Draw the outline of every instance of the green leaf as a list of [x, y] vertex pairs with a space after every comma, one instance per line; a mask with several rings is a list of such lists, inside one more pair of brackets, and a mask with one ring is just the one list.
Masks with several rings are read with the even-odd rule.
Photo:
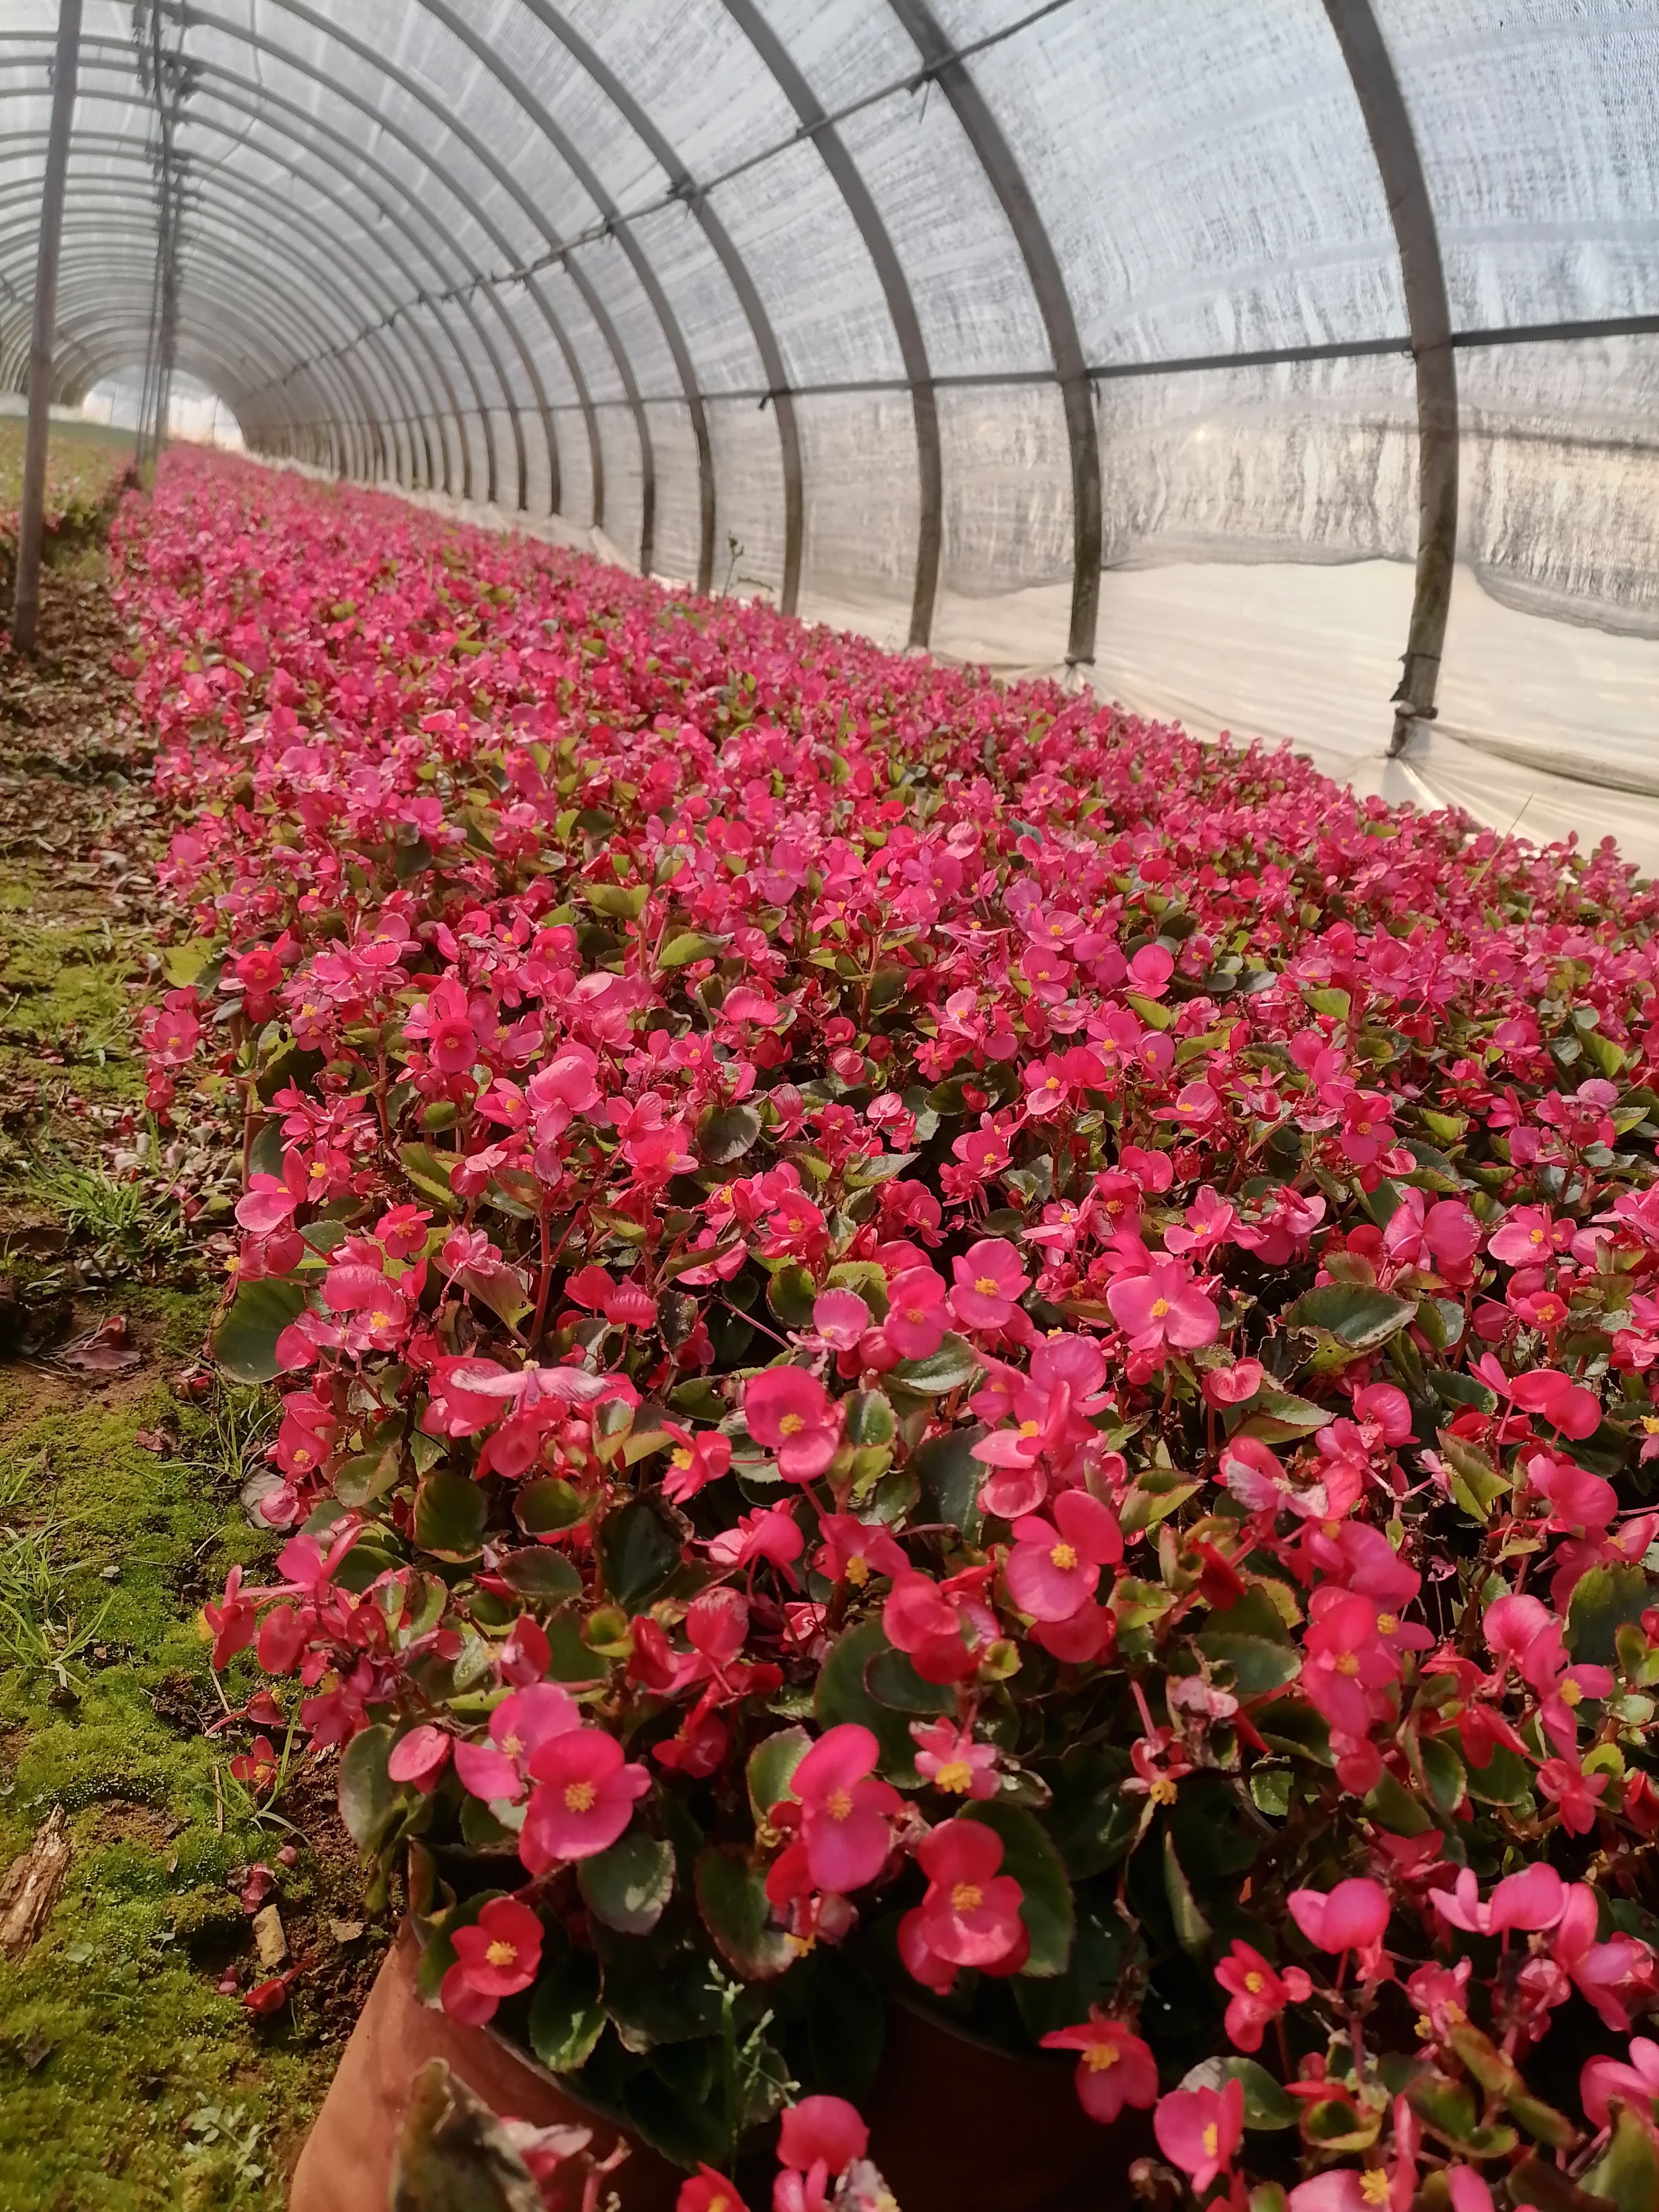
[[920, 1787], [915, 1760], [915, 1745], [904, 1717], [878, 1704], [866, 1685], [866, 1669], [878, 1655], [890, 1649], [878, 1620], [868, 1620], [844, 1632], [832, 1647], [820, 1669], [814, 1700], [815, 1717], [823, 1729], [848, 1721], [862, 1724], [874, 1734], [882, 1747], [881, 1772], [902, 1789]]
[[1573, 1589], [1568, 1612], [1566, 1643], [1575, 1662], [1609, 1666], [1615, 1662], [1617, 1630], [1624, 1625], [1636, 1621], [1652, 1601], [1650, 1580], [1640, 1565], [1595, 1566], [1584, 1575]]
[[1463, 1747], [1467, 1787], [1470, 1796], [1479, 1802], [1502, 1806], [1516, 1805], [1531, 1788], [1531, 1770], [1519, 1754], [1500, 1744], [1493, 1744], [1488, 1764], [1478, 1766]]
[[571, 2073], [582, 2068], [603, 2032], [606, 2015], [600, 2000], [599, 1964], [590, 1953], [574, 1952], [544, 1968], [536, 1984], [530, 2007], [528, 2031], [532, 2047], [541, 2063], [554, 2073]]
[[275, 1353], [278, 1337], [298, 1316], [307, 1303], [305, 1285], [283, 1278], [264, 1277], [240, 1285], [228, 1313], [212, 1334], [211, 1347], [217, 1365], [230, 1381], [246, 1385], [272, 1382], [283, 1372]]
[[413, 1141], [399, 1146], [399, 1158], [406, 1177], [418, 1194], [453, 1215], [461, 1209], [451, 1186], [450, 1173], [454, 1154], [441, 1154], [424, 1144]]
[[786, 1972], [798, 1954], [786, 1932], [773, 1922], [763, 1873], [715, 1845], [708, 1845], [698, 1855], [696, 1871], [696, 1895], [703, 1919], [720, 1953], [732, 1968], [744, 1981], [771, 1980]]
[[589, 1911], [608, 1926], [628, 1935], [644, 1936], [655, 1928], [674, 1890], [674, 1856], [672, 1846], [635, 1824], [607, 1850], [578, 1863], [578, 1884]]
[[668, 938], [657, 957], [659, 968], [672, 969], [699, 961], [718, 957], [724, 947], [725, 940], [695, 932], [683, 932]]
[[1464, 1511], [1483, 1526], [1489, 1521], [1493, 1505], [1511, 1490], [1512, 1485], [1485, 1452], [1445, 1430], [1439, 1431], [1440, 1452], [1449, 1471], [1449, 1485], [1453, 1497]]
[[1199, 1650], [1210, 1661], [1231, 1666], [1239, 1695], [1248, 1700], [1279, 1688], [1297, 1677], [1300, 1671], [1301, 1656], [1290, 1645], [1255, 1636], [1231, 1634], [1224, 1630], [1208, 1630], [1194, 1639]]
[[185, 988], [195, 983], [211, 955], [212, 945], [210, 939], [195, 937], [166, 947], [161, 956], [166, 981], [174, 988]]
[[878, 1389], [852, 1392], [843, 1401], [846, 1416], [846, 1441], [856, 1448], [882, 1447], [892, 1443], [896, 1431], [891, 1402]]
[[942, 1395], [967, 1383], [978, 1370], [980, 1362], [971, 1346], [958, 1334], [946, 1334], [938, 1349], [923, 1358], [900, 1361], [890, 1371], [893, 1377], [910, 1390], [930, 1395]]
[[650, 885], [624, 885], [582, 882], [577, 888], [594, 911], [616, 919], [635, 920], [643, 910], [650, 894]]
[[1583, 2177], [1582, 2185], [1587, 2192], [1608, 2200], [1620, 2212], [1651, 2212], [1659, 2201], [1659, 2148], [1650, 2130], [1632, 2111], [1621, 2108], [1618, 2112], [1612, 2139], [1603, 2154]]
[[562, 1531], [582, 1519], [585, 1509], [581, 1495], [568, 1482], [554, 1476], [520, 1485], [514, 1497], [514, 1513], [520, 1527], [526, 1534], [536, 1535]]
[[1284, 1319], [1290, 1328], [1323, 1328], [1356, 1352], [1377, 1349], [1411, 1322], [1416, 1312], [1415, 1302], [1398, 1297], [1366, 1285], [1334, 1283], [1307, 1291], [1286, 1310]]
[[747, 1782], [751, 1809], [757, 1826], [764, 1821], [772, 1807], [789, 1794], [793, 1774], [811, 1747], [813, 1738], [805, 1728], [798, 1725], [786, 1728], [764, 1739], [750, 1754], [747, 1765]]
[[357, 1511], [390, 1492], [397, 1485], [402, 1468], [401, 1443], [396, 1440], [382, 1449], [356, 1455], [346, 1462], [335, 1475], [332, 1483], [333, 1495], [341, 1504]]
[[1182, 2077], [1180, 2086], [1184, 2092], [1205, 2089], [1220, 2092], [1231, 2080], [1239, 2080], [1244, 2089], [1244, 2125], [1249, 2129], [1266, 2131], [1288, 2129], [1297, 2125], [1297, 2106], [1278, 2081], [1260, 2063], [1245, 2057], [1228, 2055], [1212, 2057], [1200, 2063]]
[[1212, 1932], [1210, 1924], [1198, 1904], [1177, 1854], [1173, 1835], [1166, 1830], [1163, 1840], [1163, 1870], [1164, 1892], [1171, 1911], [1176, 1938], [1183, 1950], [1194, 1958], [1202, 1957], [1209, 1944]]
[[477, 1558], [482, 1549], [489, 1504], [482, 1487], [469, 1478], [439, 1469], [423, 1478], [416, 1494], [414, 1537], [416, 1547], [447, 1562], [461, 1563]]
[[759, 1113], [752, 1105], [738, 1104], [706, 1109], [698, 1121], [696, 1135], [699, 1152], [706, 1163], [717, 1167], [729, 1165], [746, 1154], [759, 1139], [762, 1126]]
[[1000, 1871], [1018, 1881], [1022, 1893], [1021, 1912], [1030, 1940], [1030, 1953], [1021, 1973], [1042, 1979], [1064, 1973], [1069, 1960], [1075, 1929], [1075, 1912], [1072, 1890], [1064, 1863], [1053, 1841], [1035, 1815], [1023, 1808], [993, 1800], [970, 1805], [962, 1816], [991, 1827], [1003, 1840], [1004, 1857]]
[[348, 1745], [341, 1759], [338, 1796], [342, 1817], [354, 1841], [366, 1855], [377, 1849], [403, 1808], [398, 1792], [388, 1776], [387, 1764], [395, 1738], [392, 1728], [379, 1723], [360, 1731]]
[[787, 1328], [804, 1329], [811, 1325], [816, 1297], [816, 1286], [811, 1272], [800, 1262], [790, 1261], [779, 1267], [772, 1277], [767, 1289], [767, 1304], [774, 1314]]
[[1419, 1753], [1429, 1795], [1438, 1813], [1449, 1816], [1453, 1815], [1468, 1792], [1464, 1765], [1452, 1743], [1443, 1735], [1420, 1740]]
[[639, 1612], [660, 1593], [680, 1564], [687, 1526], [665, 1501], [653, 1494], [632, 1499], [606, 1517], [601, 1527], [599, 1547], [605, 1592], [612, 1602], [631, 1613]]
[[1250, 1410], [1237, 1432], [1270, 1443], [1293, 1443], [1329, 1424], [1334, 1417], [1329, 1411], [1293, 1394], [1264, 1384], [1249, 1402]]
[[872, 1696], [883, 1705], [911, 1716], [931, 1717], [956, 1712], [957, 1696], [951, 1686], [930, 1684], [917, 1673], [908, 1656], [895, 1649], [878, 1652], [866, 1668], [866, 1683]]
[[544, 1547], [534, 1547], [501, 1556], [495, 1570], [516, 1594], [541, 1602], [559, 1603], [578, 1595], [581, 1587], [581, 1577], [572, 1562], [556, 1551]]
[[957, 1529], [969, 1545], [977, 1547], [983, 1525], [979, 1493], [988, 1469], [972, 1456], [972, 1447], [988, 1432], [984, 1423], [969, 1427], [954, 1429], [926, 1442], [912, 1455], [909, 1463], [921, 1486], [925, 1519], [937, 1520]]

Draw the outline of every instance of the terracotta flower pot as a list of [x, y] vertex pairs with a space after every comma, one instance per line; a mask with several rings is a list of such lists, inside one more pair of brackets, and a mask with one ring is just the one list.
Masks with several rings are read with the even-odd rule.
[[[1077, 2103], [1069, 2061], [1017, 2057], [908, 2005], [893, 2007], [879, 2078], [862, 2106], [872, 2129], [871, 2154], [906, 2212], [1089, 2212], [1126, 2196], [1127, 2163], [1152, 2146], [1146, 2115], [1131, 2115], [1109, 2130], [1091, 2123]], [[613, 2148], [620, 2130], [573, 2095], [562, 2082], [493, 2031], [461, 2027], [416, 1996], [416, 1942], [405, 1928], [380, 1971], [293, 2177], [289, 2212], [380, 2212], [388, 2203], [398, 2141], [416, 2075], [437, 2057], [499, 2114], [546, 2124], [587, 2124], [601, 2158]], [[672, 2212], [684, 2175], [638, 2142], [610, 2182], [626, 2212]], [[765, 2198], [749, 2191], [758, 2212]]]
[[[464, 2027], [421, 2003], [416, 1991], [416, 1940], [405, 1926], [378, 1976], [295, 2166], [288, 2212], [384, 2212], [388, 2204], [398, 2137], [416, 2075], [428, 2061], [437, 2057], [501, 2116], [524, 2119], [537, 2125], [580, 2124], [594, 2129], [593, 2150], [602, 2158], [614, 2147], [619, 2130], [580, 2104], [555, 2076], [491, 2030]], [[672, 2212], [684, 2174], [637, 2142], [629, 2157], [607, 2181], [626, 2212]]]

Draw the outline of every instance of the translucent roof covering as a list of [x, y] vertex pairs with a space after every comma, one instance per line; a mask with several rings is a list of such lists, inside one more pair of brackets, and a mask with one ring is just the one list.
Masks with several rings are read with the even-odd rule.
[[[177, 365], [222, 394], [252, 451], [587, 528], [643, 568], [704, 588], [764, 589], [787, 609], [1006, 667], [1067, 665], [1129, 705], [1277, 738], [1404, 796], [1450, 797], [1537, 834], [1610, 828], [1659, 866], [1659, 11], [1647, 0], [86, 0], [60, 291], [58, 398], [146, 357], [155, 309], [156, 155], [167, 109], [180, 197]], [[58, 0], [7, 0], [0, 13], [0, 387], [21, 383]]]

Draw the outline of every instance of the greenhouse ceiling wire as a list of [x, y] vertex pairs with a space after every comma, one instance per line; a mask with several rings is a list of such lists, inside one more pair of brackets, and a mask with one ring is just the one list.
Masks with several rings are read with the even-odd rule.
[[[1535, 757], [1541, 773], [1593, 750], [1599, 782], [1650, 781], [1642, 762], [1644, 676], [1659, 675], [1659, 14], [1649, 0], [86, 0], [59, 305], [57, 399], [161, 354], [216, 391], [253, 452], [604, 532], [638, 567], [708, 589], [763, 589], [785, 608], [1007, 664], [1066, 665], [1131, 696], [1129, 646], [1112, 609], [1220, 638], [1238, 599], [1237, 571], [1270, 580], [1268, 630], [1291, 641], [1325, 591], [1315, 568], [1411, 565], [1412, 591], [1378, 584], [1357, 619], [1397, 622], [1386, 659], [1401, 667], [1391, 750], [1423, 764], [1453, 728], [1489, 763]], [[0, 386], [22, 382], [57, 0], [9, 0], [0, 20]], [[1208, 683], [1212, 720], [1232, 707], [1264, 732], [1358, 751], [1297, 669], [1315, 649], [1242, 636]], [[1461, 699], [1443, 643], [1454, 600], [1473, 600]], [[1607, 641], [1600, 659], [1541, 638], [1571, 624]], [[1512, 677], [1518, 629], [1554, 689]], [[1371, 743], [1387, 733], [1380, 699], [1368, 706]]]

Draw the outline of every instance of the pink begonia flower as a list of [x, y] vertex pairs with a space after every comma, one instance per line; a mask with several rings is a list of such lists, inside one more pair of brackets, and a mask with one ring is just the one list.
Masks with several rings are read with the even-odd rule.
[[1540, 1930], [1553, 1928], [1561, 1917], [1567, 1893], [1556, 1870], [1541, 1860], [1498, 1881], [1486, 1903], [1480, 1901], [1478, 1878], [1470, 1868], [1461, 1869], [1452, 1891], [1431, 1891], [1430, 1903], [1446, 1922], [1468, 1932], [1490, 1936], [1508, 1929]]
[[917, 1746], [915, 1765], [923, 1779], [941, 1791], [982, 1801], [998, 1794], [998, 1752], [994, 1745], [979, 1743], [946, 1718], [930, 1723], [911, 1722], [909, 1730]]
[[786, 1480], [806, 1483], [825, 1471], [839, 1447], [842, 1414], [841, 1406], [831, 1401], [816, 1378], [799, 1367], [787, 1365], [768, 1370], [750, 1380], [744, 1389], [744, 1413], [751, 1438], [775, 1454], [779, 1470]]
[[786, 2107], [781, 2116], [778, 2156], [781, 2163], [803, 2172], [821, 2161], [833, 2176], [866, 2154], [869, 2130], [854, 2107], [844, 2100], [829, 2095], [816, 2095]]
[[536, 1683], [520, 1689], [503, 1699], [490, 1716], [487, 1745], [459, 1739], [454, 1747], [455, 1768], [464, 1787], [473, 1796], [487, 1801], [515, 1801], [523, 1795], [525, 1763], [541, 1744], [580, 1728], [580, 1711], [568, 1692], [556, 1684]]
[[1000, 1329], [1011, 1317], [1029, 1284], [1015, 1247], [1004, 1237], [976, 1241], [965, 1255], [953, 1260], [954, 1285], [949, 1296], [951, 1311], [961, 1326], [975, 1330]]
[[296, 1200], [283, 1181], [270, 1175], [257, 1173], [251, 1177], [248, 1190], [238, 1201], [234, 1212], [239, 1224], [254, 1234], [265, 1236], [290, 1221], [296, 1209]]
[[1330, 1892], [1323, 1893], [1306, 1888], [1290, 1893], [1288, 1906], [1300, 1930], [1316, 1948], [1332, 1953], [1372, 1950], [1382, 1942], [1392, 1911], [1388, 1893], [1380, 1883], [1364, 1876], [1340, 1881]]
[[1522, 1206], [1512, 1208], [1489, 1238], [1486, 1248], [1491, 1255], [1510, 1267], [1535, 1266], [1560, 1249], [1571, 1235], [1569, 1224], [1556, 1225], [1548, 1206]]
[[791, 1790], [803, 1808], [802, 1832], [812, 1881], [818, 1888], [844, 1894], [871, 1882], [882, 1869], [891, 1847], [890, 1820], [902, 1810], [904, 1801], [890, 1785], [872, 1778], [880, 1753], [878, 1741], [870, 1730], [850, 1722], [830, 1728], [811, 1748], [792, 1776]]
[[1265, 1370], [1259, 1361], [1246, 1357], [1228, 1367], [1207, 1369], [1202, 1376], [1202, 1393], [1206, 1403], [1223, 1408], [1245, 1403], [1258, 1392], [1265, 1378]]
[[1243, 2138], [1244, 2103], [1243, 2083], [1234, 2078], [1219, 2093], [1207, 2088], [1173, 2092], [1159, 2099], [1153, 2113], [1154, 2133], [1161, 2149], [1171, 2161], [1188, 2173], [1193, 2191], [1200, 2197], [1219, 2173], [1228, 2169]]
[[1038, 1516], [1026, 1516], [1013, 1522], [1014, 1547], [1004, 1569], [1010, 1591], [1018, 1609], [1042, 1622], [1068, 1620], [1094, 1595], [1103, 1566], [1122, 1559], [1124, 1542], [1117, 1520], [1110, 1509], [1083, 1490], [1063, 1491], [1052, 1504], [1053, 1522]]
[[636, 1800], [650, 1788], [650, 1774], [643, 1765], [625, 1763], [622, 1747], [612, 1735], [601, 1729], [584, 1725], [542, 1741], [530, 1756], [527, 1765], [533, 1782], [520, 1842], [520, 1856], [532, 1874], [547, 1873], [555, 1864], [592, 1857], [615, 1843], [630, 1825]]
[[539, 1917], [526, 1906], [508, 1896], [485, 1903], [475, 1924], [454, 1928], [450, 1936], [463, 1973], [469, 1984], [480, 1993], [499, 1998], [526, 1988], [536, 1979], [544, 1935]]
[[674, 1504], [684, 1504], [710, 1482], [722, 1478], [731, 1469], [731, 1438], [714, 1430], [695, 1434], [665, 1418], [659, 1425], [673, 1442], [663, 1486], [665, 1495]]
[[387, 1759], [387, 1774], [395, 1784], [413, 1783], [424, 1795], [434, 1789], [450, 1757], [453, 1740], [446, 1730], [429, 1724], [421, 1724], [398, 1740]]
[[1628, 2033], [1633, 2014], [1659, 2002], [1659, 1958], [1647, 1944], [1634, 1937], [1615, 1933], [1607, 1942], [1597, 1942], [1601, 1904], [1595, 1890], [1586, 1883], [1568, 1887], [1551, 1946], [1551, 1954], [1608, 2028]]
[[818, 1294], [812, 1309], [813, 1327], [821, 1338], [839, 1351], [853, 1350], [871, 1326], [871, 1310], [864, 1299], [848, 1288], [833, 1288]]
[[1002, 1841], [994, 1830], [972, 1819], [954, 1819], [933, 1830], [916, 1849], [916, 1859], [929, 1883], [921, 1910], [922, 1936], [934, 1955], [958, 1966], [984, 1968], [1006, 1958], [1021, 1939], [1024, 1926], [1020, 1912], [1022, 1893], [1018, 1881], [999, 1872], [1005, 1854]]
[[746, 2204], [733, 2184], [707, 2164], [700, 2163], [697, 2173], [682, 2183], [675, 2202], [675, 2212], [747, 2212]]
[[902, 1358], [925, 1358], [938, 1349], [947, 1329], [946, 1289], [943, 1278], [929, 1267], [908, 1268], [893, 1279], [889, 1288], [889, 1313], [881, 1326], [882, 1334]]
[[736, 1526], [709, 1540], [707, 1548], [712, 1562], [727, 1567], [744, 1565], [763, 1559], [781, 1571], [795, 1588], [799, 1586], [790, 1564], [801, 1556], [805, 1537], [794, 1517], [794, 1504], [791, 1501], [739, 1516]]
[[1188, 1350], [1213, 1341], [1219, 1332], [1219, 1313], [1214, 1301], [1194, 1285], [1187, 1265], [1178, 1259], [1155, 1258], [1145, 1274], [1117, 1277], [1107, 1288], [1106, 1304], [1134, 1351], [1160, 1352], [1167, 1346]]
[[825, 1516], [819, 1527], [824, 1540], [813, 1560], [817, 1571], [832, 1582], [848, 1581], [855, 1589], [863, 1588], [872, 1574], [890, 1577], [904, 1572], [909, 1565], [908, 1558], [885, 1525], [878, 1522], [865, 1522], [852, 1514]]
[[1593, 2057], [1585, 2063], [1581, 2072], [1580, 2097], [1586, 2116], [1596, 2128], [1606, 2127], [1610, 2121], [1609, 2099], [1614, 2097], [1651, 2118], [1655, 2100], [1659, 2099], [1659, 2043], [1647, 2037], [1637, 2037], [1630, 2042], [1627, 2063], [1606, 2056]]
[[1261, 2048], [1265, 2025], [1280, 2015], [1290, 2002], [1304, 2002], [1311, 1993], [1312, 1983], [1304, 1969], [1292, 1966], [1279, 1971], [1250, 1946], [1235, 1939], [1229, 1956], [1215, 1968], [1215, 1978], [1231, 1996], [1224, 2019], [1225, 2032], [1237, 2048], [1251, 2054]]
[[1080, 2055], [1076, 2075], [1077, 2094], [1088, 2116], [1104, 2126], [1114, 2124], [1126, 2107], [1146, 2110], [1154, 2105], [1158, 2094], [1158, 2067], [1150, 2047], [1124, 2023], [1116, 2020], [1096, 2019], [1085, 2023], [1048, 2033], [1041, 2039], [1042, 2047], [1078, 2051]]
[[1558, 1806], [1562, 1824], [1571, 1834], [1588, 1834], [1595, 1826], [1601, 1799], [1608, 1788], [1610, 1778], [1606, 1773], [1589, 1773], [1576, 1762], [1558, 1757], [1545, 1761], [1537, 1772], [1538, 1785], [1544, 1796]]
[[1493, 2212], [1493, 2202], [1487, 2182], [1474, 2169], [1454, 2164], [1446, 2169], [1446, 2180], [1454, 2212]]

